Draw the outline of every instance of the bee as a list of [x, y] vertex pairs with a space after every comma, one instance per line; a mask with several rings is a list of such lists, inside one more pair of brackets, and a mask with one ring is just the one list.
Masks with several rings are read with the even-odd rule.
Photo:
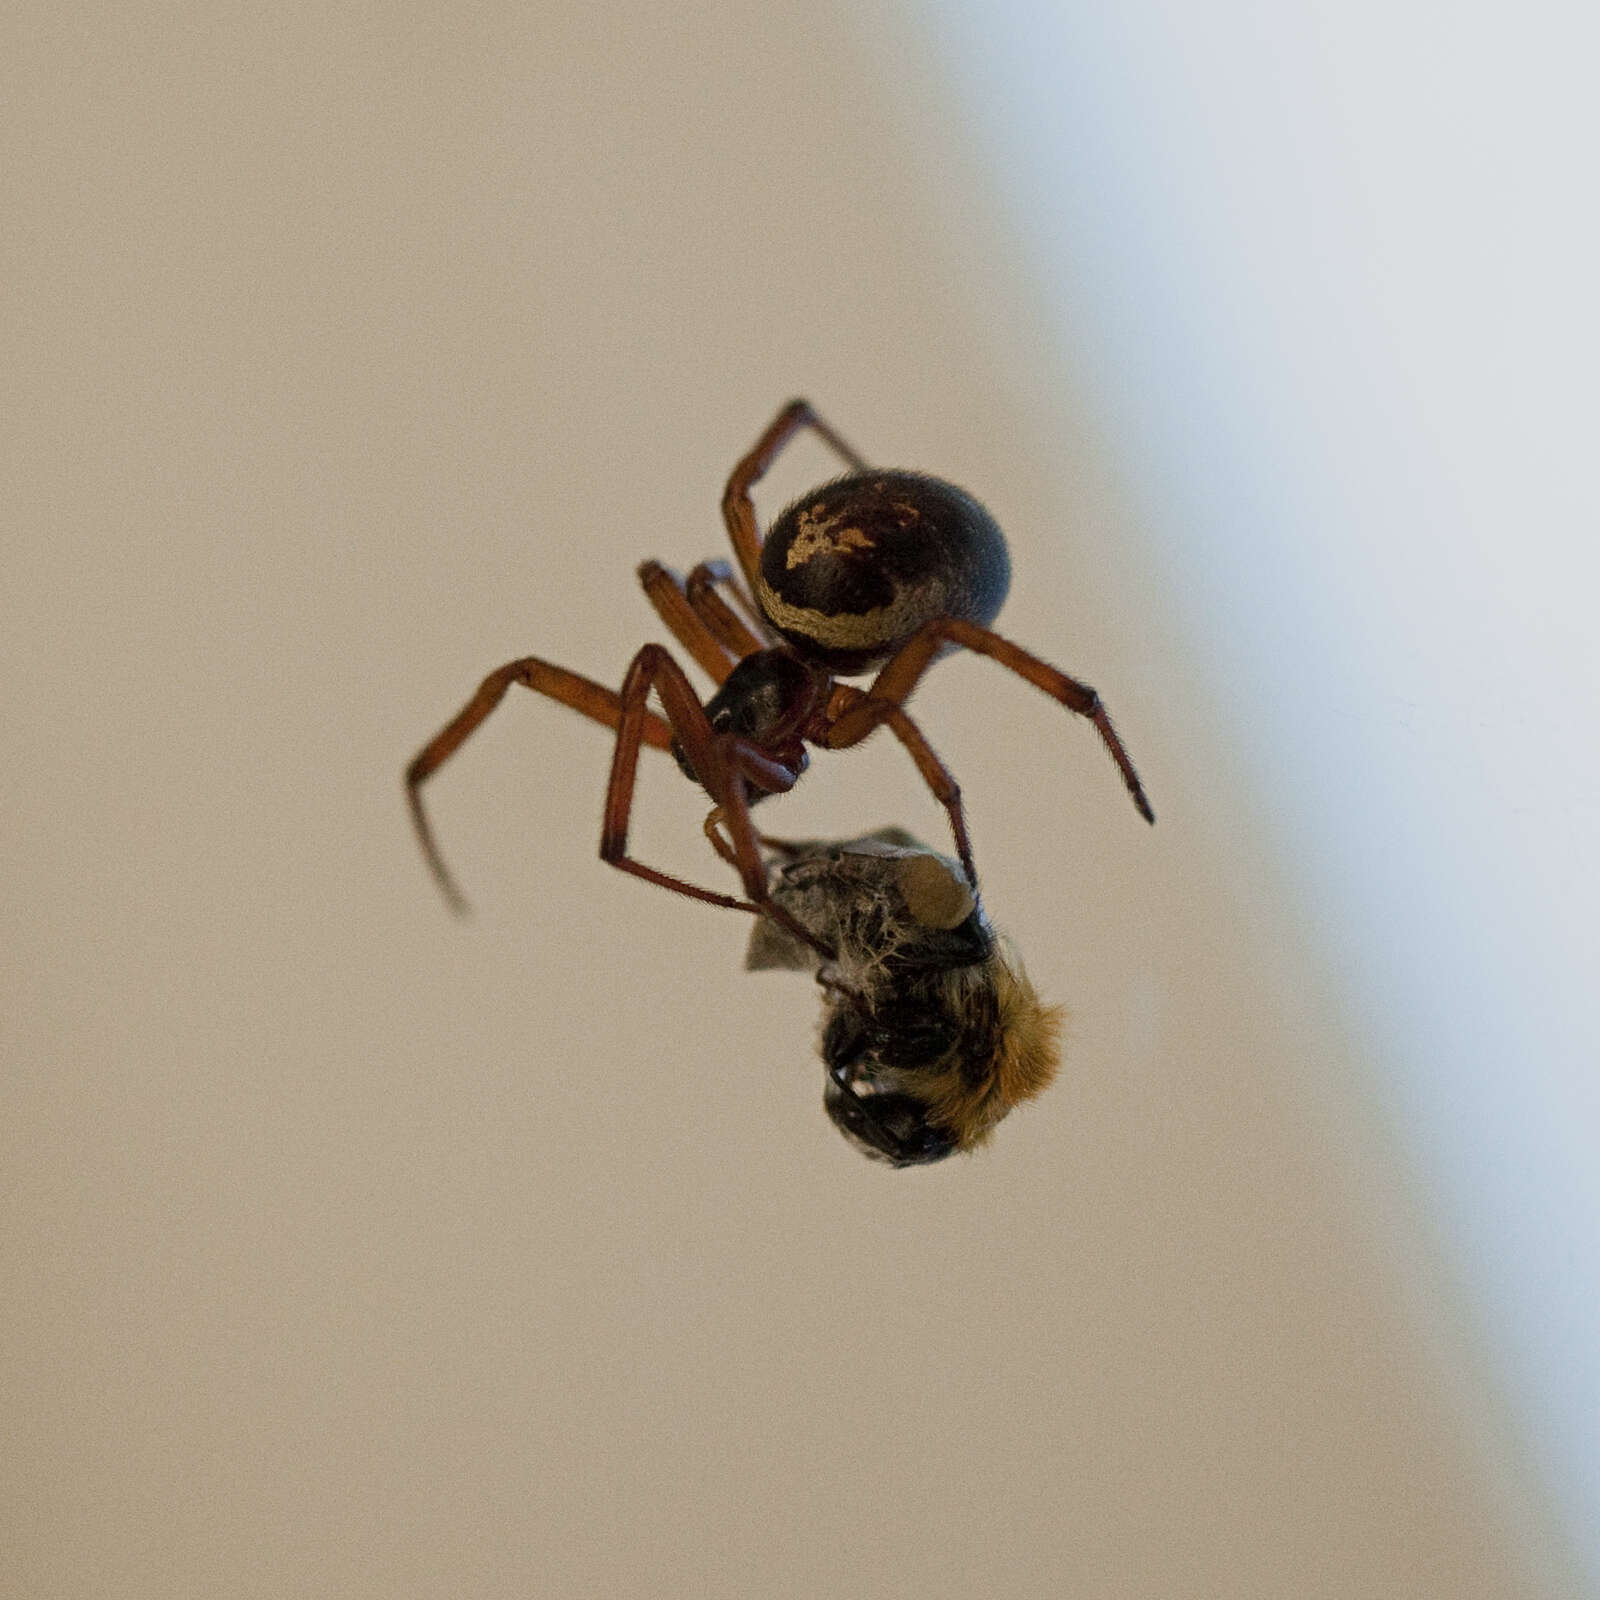
[[1015, 953], [991, 925], [960, 864], [929, 849], [904, 830], [890, 827], [850, 841], [783, 844], [768, 839], [771, 900], [811, 937], [802, 940], [784, 923], [763, 917], [755, 924], [746, 955], [747, 970], [811, 969], [825, 996], [819, 1048], [827, 1073], [823, 1107], [841, 1134], [863, 1154], [898, 1167], [928, 1164], [981, 1145], [1014, 1106], [1043, 1092], [1058, 1071], [1062, 1009], [1041, 1002]]

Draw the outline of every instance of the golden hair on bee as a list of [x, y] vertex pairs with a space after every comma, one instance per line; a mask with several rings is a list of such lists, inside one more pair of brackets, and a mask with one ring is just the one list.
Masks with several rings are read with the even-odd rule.
[[835, 954], [827, 961], [775, 922], [763, 919], [752, 936], [747, 966], [810, 968], [826, 996], [819, 1048], [829, 1074], [824, 1107], [843, 1135], [867, 1156], [899, 1166], [925, 1164], [982, 1144], [1011, 1108], [1047, 1088], [1058, 1068], [1062, 1009], [1041, 1003], [1014, 950], [994, 931], [959, 866], [892, 827], [856, 840], [784, 845], [773, 860], [772, 899]]
[[1042, 1093], [1054, 1080], [1060, 1066], [1060, 1038], [1065, 1014], [1063, 1006], [1043, 1004], [1007, 940], [1001, 939], [983, 974], [984, 983], [993, 985], [996, 1011], [993, 1053], [984, 1072], [975, 1071], [976, 1063], [959, 1061], [942, 1072], [911, 1086], [909, 1091], [925, 1103], [929, 1122], [952, 1131], [958, 1149], [971, 1151], [988, 1140], [996, 1126], [1013, 1107]]

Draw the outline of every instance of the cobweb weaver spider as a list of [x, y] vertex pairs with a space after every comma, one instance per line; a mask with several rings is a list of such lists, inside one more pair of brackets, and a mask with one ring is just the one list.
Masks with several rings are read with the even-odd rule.
[[[414, 758], [404, 776], [410, 808], [425, 859], [454, 909], [466, 905], [441, 857], [421, 801], [421, 787], [493, 711], [511, 685], [518, 682], [616, 730], [605, 805], [600, 857], [629, 874], [714, 905], [765, 913], [826, 956], [833, 953], [772, 899], [751, 806], [793, 787], [808, 764], [807, 744], [838, 751], [859, 744], [883, 723], [895, 734], [946, 814], [963, 871], [974, 886], [978, 882], [957, 784], [903, 706], [932, 661], [955, 646], [990, 657], [1095, 725], [1143, 818], [1155, 821], [1140, 782], [1097, 692], [988, 629], [1009, 591], [1009, 559], [1002, 534], [984, 507], [956, 486], [925, 474], [872, 468], [802, 399], [787, 404], [732, 471], [722, 498], [722, 513], [744, 585], [724, 560], [705, 560], [684, 579], [652, 559], [637, 570], [648, 599], [679, 644], [718, 686], [703, 704], [682, 666], [663, 646], [646, 643], [633, 658], [619, 692], [533, 656], [510, 661], [490, 674], [463, 708]], [[626, 848], [638, 758], [642, 745], [669, 751], [714, 802], [704, 828], [714, 848], [740, 875], [745, 899], [698, 886], [633, 859]], [[809, 426], [842, 458], [849, 471], [794, 502], [761, 538], [750, 491], [789, 441]], [[880, 667], [866, 690], [838, 680]], [[648, 708], [654, 690], [666, 715]]]

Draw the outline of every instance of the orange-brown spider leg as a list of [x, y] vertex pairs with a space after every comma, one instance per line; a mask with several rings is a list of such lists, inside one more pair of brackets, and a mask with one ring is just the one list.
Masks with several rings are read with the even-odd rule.
[[817, 847], [817, 841], [785, 839], [758, 832], [756, 836], [762, 849], [791, 860], [801, 855], [814, 851]]
[[911, 756], [927, 786], [946, 811], [959, 858], [970, 885], [977, 888], [977, 877], [958, 784], [909, 715], [895, 702], [877, 698], [846, 685], [838, 685], [835, 692], [846, 691], [851, 696], [847, 711], [834, 722], [824, 742], [827, 748], [846, 748], [862, 741], [878, 724], [886, 722]]
[[[727, 822], [726, 808], [719, 804], [709, 812], [703, 823], [703, 832], [719, 856], [736, 870], [742, 871], [737, 852], [722, 830]], [[756, 836], [758, 843], [764, 846], [767, 841], [759, 832]]]
[[[490, 674], [460, 712], [423, 749], [407, 767], [405, 779], [409, 808], [424, 857], [453, 910], [464, 912], [468, 906], [442, 859], [421, 801], [420, 787], [456, 751], [497, 706], [512, 683], [520, 683], [614, 729], [619, 726], [623, 706], [618, 693], [566, 669], [529, 656], [507, 663]], [[648, 712], [640, 727], [639, 739], [655, 748], [670, 749], [671, 729], [660, 717]]]
[[[709, 560], [700, 563], [691, 570], [687, 579], [686, 590], [689, 602], [722, 644], [741, 658], [771, 646], [771, 638], [755, 607], [734, 578], [730, 564], [722, 560]], [[714, 585], [723, 583], [746, 616], [742, 619], [715, 591]]]
[[[766, 794], [786, 791], [799, 774], [766, 756], [747, 741], [713, 730], [683, 669], [663, 647], [647, 644], [636, 654], [623, 681], [617, 743], [607, 790], [600, 855], [606, 862], [656, 885], [715, 905], [767, 914], [829, 959], [834, 953], [769, 898], [766, 872], [751, 819], [746, 785]], [[660, 697], [670, 727], [692, 768], [726, 820], [732, 840], [732, 863], [738, 870], [748, 898], [744, 900], [711, 891], [639, 862], [627, 854], [627, 838], [647, 699], [652, 688]]]
[[[726, 818], [724, 808], [717, 806], [708, 814], [703, 824], [703, 831], [715, 850], [731, 867], [739, 868], [738, 856], [722, 831]], [[754, 835], [761, 850], [792, 859], [817, 847], [814, 841], [793, 841], [776, 838], [757, 831]]]
[[716, 631], [693, 604], [679, 575], [656, 560], [647, 560], [638, 567], [637, 574], [652, 606], [681, 645], [719, 686], [725, 681], [737, 657], [745, 652], [728, 649]]
[[[867, 692], [870, 701], [885, 700], [897, 705], [902, 704], [946, 641], [993, 659], [1094, 724], [1119, 769], [1137, 810], [1151, 824], [1156, 819], [1138, 776], [1097, 691], [1062, 672], [1002, 637], [971, 622], [945, 617], [927, 622], [884, 666]], [[854, 743], [871, 731], [874, 721], [860, 706], [847, 710], [834, 727], [839, 749]]]
[[[825, 963], [816, 976], [820, 985], [849, 1002], [870, 1022], [875, 1019], [863, 993], [846, 984], [826, 964], [836, 960], [837, 952], [820, 939], [809, 933], [789, 914], [774, 903], [764, 907], [765, 913], [820, 953]], [[722, 807], [715, 807], [703, 823], [706, 835], [720, 856], [731, 865], [737, 866], [737, 855], [720, 830], [726, 818]], [[815, 846], [775, 839], [763, 834], [756, 834], [763, 847], [792, 858]]]
[[757, 589], [760, 540], [750, 489], [764, 475], [782, 449], [801, 428], [809, 425], [835, 450], [853, 471], [867, 471], [867, 463], [802, 399], [791, 400], [778, 414], [751, 450], [737, 463], [728, 480], [722, 500], [722, 512], [736, 557], [753, 592]]

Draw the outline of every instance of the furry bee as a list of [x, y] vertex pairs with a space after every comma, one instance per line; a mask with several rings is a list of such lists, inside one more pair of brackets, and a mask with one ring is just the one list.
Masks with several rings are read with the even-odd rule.
[[811, 969], [826, 998], [819, 1046], [828, 1073], [824, 1109], [846, 1139], [867, 1156], [900, 1167], [930, 1163], [983, 1144], [1013, 1106], [1044, 1091], [1058, 1071], [1062, 1009], [1042, 1003], [1013, 952], [990, 925], [959, 864], [927, 848], [902, 829], [887, 828], [851, 841], [779, 845], [769, 840], [772, 900], [834, 954], [829, 960], [770, 917], [758, 919], [746, 954], [747, 969]]

